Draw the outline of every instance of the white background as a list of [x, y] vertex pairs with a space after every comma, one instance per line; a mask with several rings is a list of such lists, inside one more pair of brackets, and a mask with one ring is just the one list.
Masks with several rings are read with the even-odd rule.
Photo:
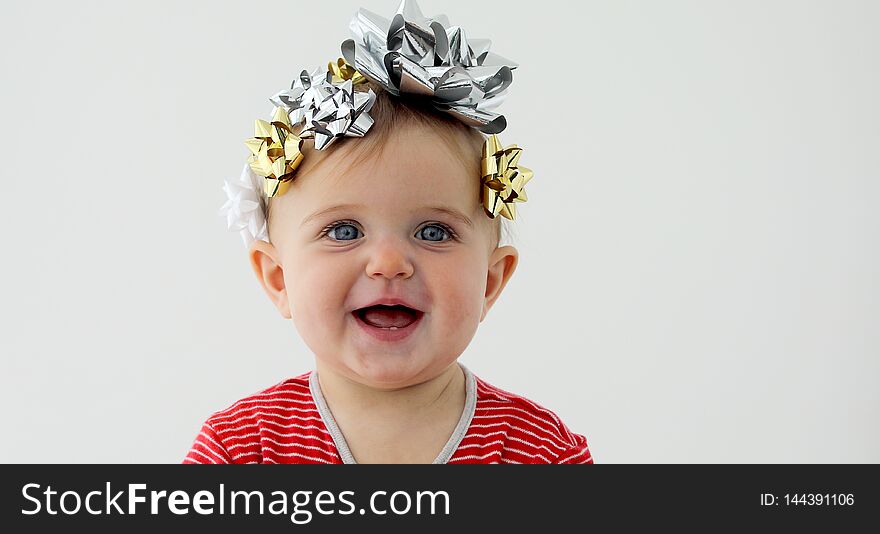
[[[517, 220], [514, 241], [522, 255], [518, 271], [461, 360], [480, 377], [555, 410], [572, 430], [586, 435], [597, 462], [880, 462], [880, 286], [880, 214], [880, 3], [868, 1], [630, 1], [526, 2], [421, 0], [425, 14], [446, 13], [472, 37], [490, 37], [495, 51], [521, 64], [503, 111], [511, 124], [501, 139], [525, 146], [522, 163], [537, 170]], [[217, 210], [223, 202], [222, 181], [239, 173], [254, 119], [269, 112], [268, 98], [299, 73], [337, 58], [351, 16], [360, 5], [390, 16], [397, 0], [150, 2], [16, 2], [5, 5], [0, 21], [2, 242], [0, 403], [3, 420], [0, 459], [9, 462], [181, 462], [204, 419], [236, 400], [313, 367], [313, 359], [291, 324], [281, 318], [257, 284], [238, 234], [228, 232]]]

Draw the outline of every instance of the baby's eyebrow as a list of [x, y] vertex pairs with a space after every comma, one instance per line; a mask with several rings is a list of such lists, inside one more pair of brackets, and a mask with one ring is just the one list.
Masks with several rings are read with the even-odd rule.
[[329, 207], [318, 211], [308, 216], [302, 221], [301, 226], [304, 226], [312, 220], [326, 214], [338, 211], [356, 209], [362, 209], [366, 206], [359, 204], [343, 204]]
[[436, 212], [444, 213], [452, 217], [457, 219], [469, 227], [473, 228], [473, 224], [470, 218], [465, 215], [459, 211], [455, 209], [441, 206], [436, 206], [434, 207], [429, 207], [424, 209]]
[[[431, 211], [445, 214], [458, 220], [469, 227], [473, 228], [473, 223], [470, 218], [454, 208], [442, 206], [431, 206], [412, 210], [413, 211]], [[301, 226], [304, 226], [314, 219], [330, 213], [347, 210], [364, 209], [366, 206], [359, 204], [343, 204], [329, 207], [318, 211], [308, 216], [302, 221]]]

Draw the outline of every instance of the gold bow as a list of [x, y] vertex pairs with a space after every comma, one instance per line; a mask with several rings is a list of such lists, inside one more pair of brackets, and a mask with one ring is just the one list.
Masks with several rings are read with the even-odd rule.
[[338, 58], [337, 63], [334, 64], [332, 61], [328, 63], [328, 70], [332, 75], [332, 84], [338, 84], [350, 79], [353, 85], [367, 82], [367, 79], [351, 65], [346, 62], [344, 58]]
[[484, 141], [482, 160], [482, 202], [488, 216], [494, 219], [498, 214], [510, 220], [514, 220], [516, 215], [515, 202], [524, 202], [528, 200], [523, 186], [534, 176], [533, 170], [517, 165], [523, 149], [514, 144], [504, 149], [497, 135], [493, 134]]
[[282, 107], [278, 107], [275, 112], [271, 123], [259, 119], [255, 120], [255, 136], [244, 142], [252, 154], [248, 159], [249, 166], [256, 174], [265, 177], [264, 185], [266, 197], [271, 197], [283, 195], [289, 187], [293, 179], [293, 174], [302, 161], [304, 156], [301, 151], [303, 142], [301, 138], [293, 133], [287, 111]]

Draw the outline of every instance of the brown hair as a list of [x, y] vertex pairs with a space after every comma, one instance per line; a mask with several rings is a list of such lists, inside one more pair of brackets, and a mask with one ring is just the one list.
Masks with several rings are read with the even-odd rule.
[[[369, 113], [374, 123], [363, 138], [345, 137], [334, 141], [334, 145], [324, 150], [332, 150], [352, 144], [346, 164], [354, 166], [381, 152], [388, 137], [402, 126], [410, 124], [429, 125], [436, 131], [452, 153], [457, 154], [465, 168], [473, 169], [475, 185], [474, 190], [478, 196], [480, 191], [479, 180], [481, 172], [482, 145], [487, 137], [478, 130], [467, 125], [447, 113], [438, 110], [424, 97], [405, 95], [395, 96], [389, 93], [376, 83], [370, 81], [354, 86], [354, 90], [365, 92], [371, 88], [376, 95], [376, 99]], [[502, 226], [499, 216], [492, 221], [493, 229], [493, 249], [500, 243]], [[304, 140], [302, 151], [306, 162], [320, 151], [315, 151], [313, 140]], [[266, 204], [267, 220], [270, 220], [272, 198]]]

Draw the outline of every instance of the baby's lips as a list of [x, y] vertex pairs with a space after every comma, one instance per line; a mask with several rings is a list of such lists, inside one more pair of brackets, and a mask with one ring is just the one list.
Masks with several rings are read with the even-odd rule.
[[379, 305], [390, 306], [404, 306], [422, 314], [424, 311], [423, 306], [415, 304], [409, 300], [398, 297], [382, 297], [366, 302], [356, 307], [351, 311], [356, 311], [361, 309]]
[[395, 328], [399, 329], [404, 328], [418, 321], [422, 313], [402, 306], [388, 307], [371, 307], [360, 310], [354, 313], [357, 317], [368, 325], [379, 328]]

